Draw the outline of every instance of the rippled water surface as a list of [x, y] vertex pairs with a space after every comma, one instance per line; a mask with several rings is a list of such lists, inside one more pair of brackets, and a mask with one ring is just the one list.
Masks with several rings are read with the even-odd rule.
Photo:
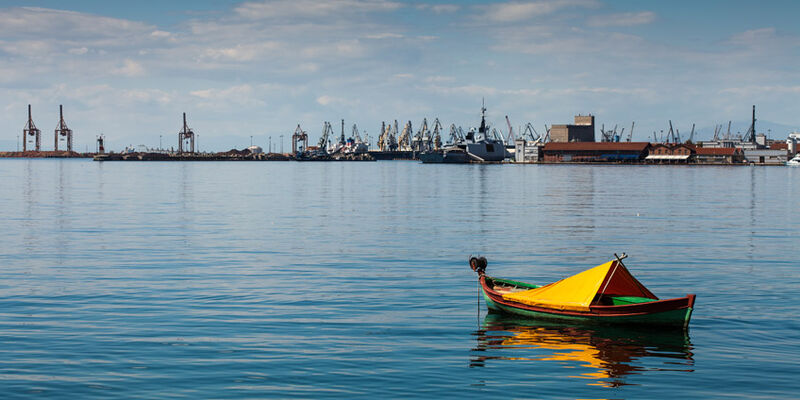
[[[0, 244], [0, 392], [3, 398], [327, 398], [466, 398], [622, 398], [797, 397], [800, 353], [800, 251], [800, 169], [777, 167], [715, 167], [424, 165], [412, 162], [342, 163], [99, 163], [82, 160], [0, 160]], [[698, 294], [689, 332], [539, 323], [487, 314], [483, 303], [479, 310], [476, 278], [466, 263], [470, 254], [486, 255], [492, 275], [539, 283], [550, 282], [609, 260], [614, 252], [628, 252], [627, 267], [660, 298]]]

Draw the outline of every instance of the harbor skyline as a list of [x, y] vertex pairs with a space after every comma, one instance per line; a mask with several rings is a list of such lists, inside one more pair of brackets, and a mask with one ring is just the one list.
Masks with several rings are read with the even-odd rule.
[[800, 91], [800, 73], [795, 71], [800, 34], [792, 19], [799, 6], [790, 2], [772, 2], [767, 6], [738, 2], [643, 4], [635, 2], [572, 1], [420, 3], [352, 0], [327, 2], [177, 2], [128, 5], [88, 1], [70, 2], [69, 6], [53, 1], [9, 1], [0, 10], [0, 84], [4, 89], [0, 95], [0, 150], [14, 150], [24, 124], [27, 104], [33, 104], [33, 118], [45, 135], [50, 135], [58, 122], [58, 104], [64, 104], [65, 118], [75, 132], [75, 149], [93, 148], [96, 135], [105, 134], [111, 148], [120, 149], [129, 144], [157, 145], [161, 136], [168, 147], [180, 127], [180, 112], [188, 112], [202, 149], [217, 150], [246, 147], [252, 135], [261, 147], [291, 133], [299, 122], [314, 143], [318, 139], [323, 121], [355, 123], [374, 140], [382, 121], [411, 120], [416, 126], [425, 117], [466, 127], [475, 124], [480, 98], [486, 98], [489, 121], [505, 131], [504, 116], [508, 115], [515, 127], [531, 122], [537, 127], [568, 122], [578, 113], [598, 115], [598, 124], [626, 126], [636, 120], [635, 139], [645, 140], [671, 120], [683, 132], [696, 122], [700, 138], [708, 138], [716, 124], [746, 122], [751, 104], [759, 104], [759, 126], [780, 138], [800, 124], [793, 109]]

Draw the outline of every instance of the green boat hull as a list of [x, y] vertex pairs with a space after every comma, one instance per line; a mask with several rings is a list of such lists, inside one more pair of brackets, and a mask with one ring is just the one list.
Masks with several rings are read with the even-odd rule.
[[533, 319], [553, 320], [586, 323], [631, 324], [640, 325], [655, 325], [687, 327], [690, 320], [693, 308], [691, 307], [680, 309], [641, 315], [611, 316], [597, 316], [591, 315], [581, 316], [541, 312], [514, 307], [501, 304], [494, 301], [483, 291], [483, 296], [489, 310], [502, 313], [515, 315]]

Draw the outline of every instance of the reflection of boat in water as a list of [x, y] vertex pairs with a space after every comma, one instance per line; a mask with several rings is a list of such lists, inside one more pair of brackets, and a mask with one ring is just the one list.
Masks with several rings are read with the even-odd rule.
[[486, 123], [485, 117], [486, 107], [481, 107], [481, 124], [477, 131], [472, 129], [467, 133], [463, 139], [446, 146], [442, 150], [422, 153], [419, 157], [423, 163], [439, 163], [502, 162], [506, 157], [506, 150], [503, 141], [489, 136], [489, 128]]
[[634, 277], [621, 261], [627, 256], [623, 255], [613, 260], [564, 279], [542, 286], [505, 279], [489, 277], [484, 274], [487, 262], [485, 258], [470, 258], [470, 267], [478, 273], [480, 283], [488, 308], [493, 311], [513, 314], [529, 318], [619, 324], [655, 325], [684, 327], [688, 326], [695, 300], [695, 294], [679, 298], [660, 300]]
[[[614, 387], [629, 384], [625, 382], [625, 376], [633, 374], [641, 374], [647, 371], [693, 371], [692, 348], [687, 331], [680, 329], [643, 330], [639, 328], [597, 325], [589, 327], [583, 326], [571, 326], [543, 321], [533, 321], [500, 314], [488, 314], [484, 320], [483, 326], [477, 333], [477, 342], [470, 365], [474, 367], [483, 367], [492, 362], [515, 361], [532, 361], [555, 362], [574, 371], [579, 367], [579, 373], [569, 373], [570, 377], [593, 380], [590, 384]], [[652, 360], [644, 362], [644, 358], [661, 358], [664, 364], [654, 368]]]

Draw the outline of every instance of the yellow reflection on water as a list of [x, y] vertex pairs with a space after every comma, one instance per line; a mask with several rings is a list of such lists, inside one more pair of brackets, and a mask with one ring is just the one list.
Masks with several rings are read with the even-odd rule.
[[[494, 360], [552, 362], [562, 368], [578, 369], [575, 373], [566, 375], [571, 378], [588, 379], [587, 384], [613, 387], [630, 384], [626, 380], [627, 375], [638, 374], [650, 370], [668, 370], [691, 371], [693, 361], [688, 333], [684, 330], [642, 329], [596, 326], [573, 326], [517, 319], [490, 313], [484, 321], [482, 328], [476, 332], [478, 346], [474, 349], [477, 355], [471, 359], [471, 366], [481, 367]], [[644, 364], [650, 364], [648, 357], [659, 357], [663, 366], [648, 369]]]

